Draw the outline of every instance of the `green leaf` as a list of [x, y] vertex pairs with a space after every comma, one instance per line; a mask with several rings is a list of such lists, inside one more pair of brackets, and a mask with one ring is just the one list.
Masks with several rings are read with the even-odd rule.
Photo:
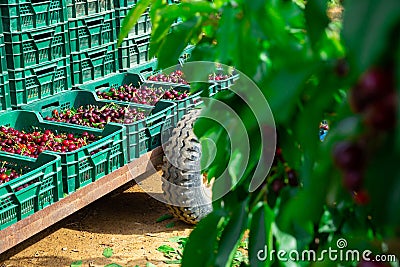
[[175, 222], [171, 222], [165, 225], [167, 226], [164, 227], [169, 228], [173, 228], [175, 226]]
[[245, 163], [243, 156], [241, 152], [237, 150], [235, 150], [232, 154], [230, 163], [228, 167], [228, 171], [232, 181], [233, 186], [234, 184], [235, 186], [241, 177], [237, 177], [243, 172], [243, 168], [242, 164]]
[[157, 266], [149, 262], [147, 262], [146, 265], [146, 267], [155, 267]]
[[173, 215], [171, 214], [167, 214], [163, 215], [158, 218], [157, 218], [156, 222], [158, 223], [169, 219], [173, 218]]
[[[164, 7], [160, 6], [157, 8], [152, 8], [150, 13], [152, 17], [152, 30], [151, 35], [149, 56], [152, 57], [157, 55], [160, 50], [161, 44], [165, 41], [165, 37], [167, 36], [170, 31], [171, 26], [174, 22], [178, 16], [174, 16], [174, 9], [178, 9], [179, 7], [175, 5], [171, 5]], [[169, 11], [168, 15], [161, 15], [164, 9], [165, 10]]]
[[[297, 251], [297, 243], [296, 239], [292, 236], [279, 230], [275, 223], [273, 223], [272, 228], [273, 234], [276, 240], [276, 251], [282, 250], [287, 251]], [[290, 261], [285, 261], [287, 262], [282, 262], [283, 266], [297, 266], [297, 265]]]
[[351, 66], [355, 68], [355, 73], [360, 74], [377, 62], [391, 41], [391, 37], [394, 33], [397, 25], [400, 19], [399, 15], [400, 11], [400, 2], [396, 0], [377, 1], [371, 0], [364, 0], [362, 1], [345, 1], [343, 28], [343, 38], [346, 45]]
[[[120, 265], [115, 263], [110, 263], [112, 264], [108, 264], [103, 267], [124, 267]], [[136, 266], [138, 266], [137, 264]]]
[[119, 47], [122, 43], [125, 37], [127, 37], [129, 33], [134, 26], [137, 22], [140, 17], [154, 0], [140, 0], [128, 13], [126, 17], [124, 19], [121, 26], [120, 33], [118, 37], [118, 45]]
[[[371, 162], [366, 171], [366, 176], [365, 187], [367, 188], [371, 200], [369, 206], [371, 209], [371, 214], [376, 222], [380, 225], [384, 225], [394, 227], [400, 225], [400, 213], [396, 209], [400, 204], [400, 167], [396, 160], [400, 157], [400, 152], [395, 150], [395, 137], [400, 133], [393, 132], [382, 145], [381, 149], [375, 153], [371, 159]], [[382, 170], [385, 170], [385, 177], [384, 182], [376, 177], [382, 177]]]
[[181, 260], [165, 260], [164, 263], [169, 264], [180, 264], [181, 262]]
[[207, 266], [207, 261], [210, 255], [214, 254], [214, 250], [216, 245], [220, 222], [224, 218], [226, 214], [223, 210], [219, 209], [212, 212], [199, 222], [191, 233], [188, 240], [184, 250], [182, 261], [182, 267], [202, 267]]
[[[252, 216], [249, 237], [249, 254], [250, 266], [270, 266], [273, 260], [269, 258], [270, 253], [273, 248], [272, 221], [273, 223], [275, 215], [266, 203], [261, 203], [260, 207], [256, 210]], [[261, 260], [265, 257], [265, 261]]]
[[78, 267], [82, 266], [83, 263], [82, 260], [77, 260], [79, 261], [76, 261], [72, 263], [71, 263], [70, 267]]
[[288, 122], [291, 117], [295, 111], [295, 108], [301, 92], [302, 86], [304, 83], [310, 76], [314, 70], [315, 66], [314, 67], [311, 62], [306, 66], [303, 65], [301, 69], [295, 70], [283, 69], [276, 73], [274, 75], [273, 79], [265, 87], [271, 89], [266, 92], [267, 99], [271, 106], [272, 111], [275, 117], [277, 124]]
[[327, 7], [327, 0], [308, 0], [305, 7], [305, 15], [308, 35], [311, 41], [314, 46], [321, 38], [327, 26], [328, 26], [329, 20], [326, 13]]
[[175, 236], [170, 238], [169, 237], [168, 241], [173, 242], [180, 242], [185, 239], [187, 239], [187, 237], [181, 236]]
[[103, 251], [102, 255], [107, 258], [110, 258], [113, 254], [113, 249], [108, 247], [106, 247]]
[[158, 56], [158, 67], [162, 69], [165, 68], [176, 65], [178, 59], [186, 47], [193, 35], [198, 34], [196, 33], [200, 30], [199, 26], [201, 22], [201, 18], [195, 17], [191, 19], [183, 22], [176, 26], [174, 30], [166, 36], [164, 42], [160, 46]]
[[234, 257], [237, 248], [240, 242], [242, 236], [246, 228], [248, 216], [248, 199], [241, 202], [240, 205], [236, 205], [232, 215], [228, 223], [222, 233], [220, 241], [218, 247], [218, 253], [215, 258], [214, 266], [226, 266], [231, 263]]
[[216, 36], [217, 42], [217, 46], [219, 53], [219, 59], [221, 63], [229, 64], [229, 59], [235, 56], [238, 51], [238, 38], [231, 38], [237, 31], [239, 25], [236, 17], [238, 10], [229, 5], [228, 5], [224, 7], [223, 6], [223, 10], [220, 23], [220, 26], [217, 31]]
[[168, 254], [172, 252], [176, 252], [176, 250], [170, 246], [166, 245], [161, 245], [161, 246], [157, 248], [157, 250], [165, 254]]

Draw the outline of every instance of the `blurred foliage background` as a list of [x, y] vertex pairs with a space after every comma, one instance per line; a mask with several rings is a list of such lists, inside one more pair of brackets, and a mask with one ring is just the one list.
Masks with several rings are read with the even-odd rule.
[[[150, 53], [158, 58], [159, 67], [164, 68], [174, 65], [188, 43], [196, 45], [190, 60], [213, 61], [232, 66], [254, 80], [267, 100], [273, 113], [277, 127], [277, 149], [273, 167], [261, 186], [254, 191], [249, 190], [250, 180], [257, 164], [263, 159], [259, 146], [259, 137], [263, 131], [238, 97], [229, 93], [218, 93], [217, 98], [234, 108], [245, 123], [250, 140], [251, 158], [244, 174], [230, 193], [213, 203], [214, 211], [199, 223], [190, 235], [184, 250], [182, 266], [320, 266], [373, 266], [363, 262], [332, 262], [327, 259], [323, 262], [285, 262], [274, 259], [257, 260], [257, 252], [267, 244], [268, 251], [281, 249], [302, 251], [309, 248], [317, 252], [330, 247], [336, 248], [336, 239], [345, 238], [348, 242], [348, 249], [370, 249], [375, 254], [400, 254], [400, 132], [399, 114], [400, 52], [400, 2], [396, 0], [377, 1], [369, 0], [307, 0], [246, 0], [185, 1], [170, 3], [160, 0], [140, 0], [125, 20], [120, 41], [141, 15], [150, 6], [152, 29]], [[212, 136], [218, 144], [217, 158], [211, 167], [226, 166], [230, 158], [220, 154], [226, 153], [229, 141], [221, 126], [199, 118], [195, 128], [197, 136]], [[248, 238], [248, 257], [239, 263], [235, 254], [244, 236]], [[318, 140], [318, 125], [324, 119], [328, 121], [330, 130], [324, 142]], [[183, 21], [179, 24], [174, 24], [178, 19]]]

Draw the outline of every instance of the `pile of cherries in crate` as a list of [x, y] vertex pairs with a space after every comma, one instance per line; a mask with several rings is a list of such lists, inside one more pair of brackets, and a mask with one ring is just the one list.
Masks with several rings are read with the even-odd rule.
[[146, 85], [143, 85], [139, 87], [136, 87], [131, 84], [127, 85], [122, 85], [117, 88], [113, 87], [107, 91], [101, 92], [99, 91], [95, 94], [101, 99], [122, 101], [154, 106], [160, 99], [175, 100], [179, 101], [187, 98], [190, 94], [189, 89], [184, 91], [185, 92], [180, 92], [174, 89], [165, 90], [160, 87], [158, 88]]
[[[24, 168], [18, 168], [16, 164], [12, 164], [6, 161], [1, 161], [3, 162], [0, 162], [1, 167], [0, 168], [0, 185], [8, 182], [19, 177], [30, 170], [28, 166], [24, 166]], [[24, 188], [30, 185], [33, 181], [29, 183], [27, 183], [17, 188], [16, 187], [16, 191], [22, 190]]]
[[136, 121], [144, 119], [147, 116], [144, 111], [138, 108], [130, 107], [124, 107], [114, 103], [110, 103], [103, 106], [91, 105], [82, 106], [77, 108], [69, 108], [64, 110], [60, 112], [57, 110], [53, 110], [52, 117], [46, 116], [45, 120], [75, 124], [89, 127], [100, 128], [104, 128], [107, 123], [112, 122], [126, 124], [130, 124]]
[[21, 131], [8, 127], [0, 127], [0, 150], [10, 153], [37, 158], [39, 154], [46, 150], [51, 151], [64, 153], [74, 151], [101, 138], [85, 131], [81, 134], [65, 133], [56, 133], [50, 129], [42, 130], [37, 129], [31, 132]]
[[221, 81], [226, 80], [233, 76], [233, 74], [224, 74], [218, 73], [220, 74], [214, 73], [210, 74], [209, 73], [208, 80], [213, 81]]
[[174, 71], [167, 75], [168, 74], [161, 73], [149, 76], [147, 80], [149, 81], [162, 82], [172, 83], [181, 84], [187, 84], [189, 83], [185, 80], [183, 72], [180, 70], [176, 70]]

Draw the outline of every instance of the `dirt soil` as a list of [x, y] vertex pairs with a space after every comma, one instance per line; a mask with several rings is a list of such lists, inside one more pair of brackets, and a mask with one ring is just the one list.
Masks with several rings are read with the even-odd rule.
[[[143, 191], [141, 187], [134, 183], [109, 194], [65, 219], [8, 251], [0, 255], [0, 267], [32, 267], [36, 266], [47, 267], [59, 267], [70, 266], [72, 262], [82, 260], [82, 267], [98, 267], [113, 263], [126, 267], [145, 266], [149, 263], [159, 266], [179, 266], [177, 265], [167, 265], [163, 261], [168, 259], [156, 249], [162, 245], [168, 245], [177, 248], [178, 244], [168, 240], [173, 237], [189, 235], [193, 227], [173, 218], [157, 223], [157, 219], [169, 212], [164, 204], [156, 200]], [[109, 258], [102, 256], [103, 250], [108, 247], [113, 250], [113, 255]], [[170, 227], [173, 221], [174, 226]]]

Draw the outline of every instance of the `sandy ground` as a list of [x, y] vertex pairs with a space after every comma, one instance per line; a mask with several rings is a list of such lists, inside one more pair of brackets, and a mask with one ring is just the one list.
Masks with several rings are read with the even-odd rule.
[[[143, 191], [141, 187], [133, 183], [123, 188], [113, 192], [24, 242], [19, 245], [0, 255], [0, 267], [28, 267], [32, 266], [51, 267], [57, 267], [70, 266], [72, 262], [82, 260], [82, 267], [98, 267], [113, 263], [123, 266], [145, 266], [149, 263], [159, 266], [179, 266], [177, 265], [167, 265], [163, 261], [168, 259], [156, 249], [162, 245], [168, 245], [172, 247], [178, 247], [177, 243], [169, 241], [170, 237], [183, 236], [188, 236], [193, 227], [173, 218], [162, 222], [156, 222], [158, 218], [168, 213], [166, 206]], [[102, 256], [103, 250], [108, 247], [113, 250], [113, 255], [109, 258]], [[172, 222], [175, 224], [170, 228], [166, 226]], [[156, 185], [157, 191], [160, 186]]]

